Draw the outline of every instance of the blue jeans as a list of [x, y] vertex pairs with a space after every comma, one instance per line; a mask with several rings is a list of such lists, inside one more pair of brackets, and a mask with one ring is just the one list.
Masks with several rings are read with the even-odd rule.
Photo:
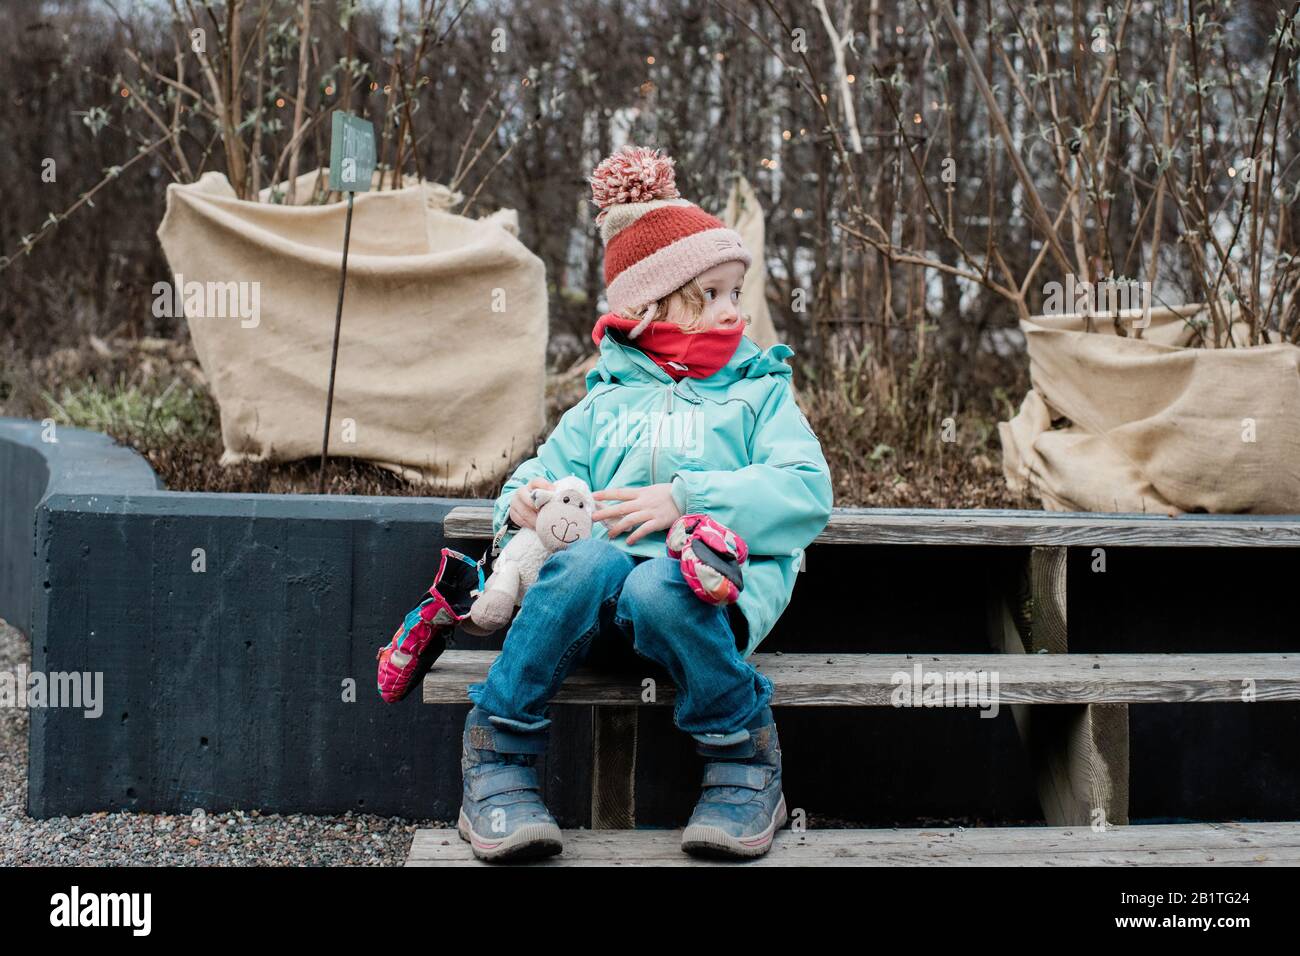
[[584, 539], [548, 557], [509, 628], [503, 649], [483, 682], [468, 685], [469, 698], [483, 710], [522, 731], [545, 729], [552, 722], [544, 716], [545, 707], [573, 668], [585, 662], [641, 669], [642, 676], [669, 677], [677, 689], [673, 722], [689, 734], [732, 734], [745, 727], [771, 700], [773, 683], [746, 661], [738, 650], [727, 607], [708, 604], [696, 597], [682, 576], [678, 561], [667, 556], [651, 558], [630, 555], [605, 539]]

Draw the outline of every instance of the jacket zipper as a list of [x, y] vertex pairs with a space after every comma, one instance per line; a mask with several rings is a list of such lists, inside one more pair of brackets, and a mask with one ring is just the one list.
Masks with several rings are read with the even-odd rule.
[[654, 430], [654, 436], [650, 441], [650, 485], [655, 484], [655, 476], [654, 465], [655, 455], [659, 450], [659, 429], [663, 429], [663, 418], [672, 414], [672, 385], [668, 385], [667, 400], [659, 411], [664, 411], [664, 415], [659, 415], [660, 421], [655, 421]]
[[650, 484], [657, 484], [655, 466], [659, 435], [662, 425], [662, 419], [671, 414], [673, 396], [675, 385], [668, 385], [667, 390], [666, 402], [664, 406], [664, 413], [661, 417], [661, 421], [656, 423], [655, 429], [652, 437], [651, 458], [651, 477]]

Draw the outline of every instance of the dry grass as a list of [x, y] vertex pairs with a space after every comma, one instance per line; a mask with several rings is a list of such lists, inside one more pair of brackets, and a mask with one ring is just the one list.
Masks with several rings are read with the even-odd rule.
[[932, 357], [915, 362], [905, 370], [880, 368], [869, 352], [835, 359], [819, 378], [804, 376], [798, 390], [801, 405], [818, 436], [834, 477], [836, 506], [845, 507], [999, 508], [1038, 508], [1039, 504], [1012, 495], [1003, 479], [997, 422], [1012, 416], [1029, 383], [1022, 369], [988, 356], [978, 361], [962, 396], [945, 386], [952, 378], [942, 361]]

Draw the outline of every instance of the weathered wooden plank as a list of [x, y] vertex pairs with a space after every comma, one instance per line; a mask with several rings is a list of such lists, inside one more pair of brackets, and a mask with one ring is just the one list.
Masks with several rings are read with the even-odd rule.
[[[940, 866], [1253, 865], [1294, 865], [1300, 861], [1300, 822], [1151, 825], [1113, 827], [1096, 830], [1086, 827], [1023, 827], [891, 829], [816, 829], [779, 831], [767, 856], [732, 865], [756, 866], [853, 865]], [[558, 856], [525, 865], [683, 866], [720, 864], [690, 857], [680, 849], [681, 830], [573, 830], [564, 832], [564, 851]], [[422, 829], [415, 834], [407, 866], [487, 866], [476, 860], [454, 829]]]
[[[1052, 707], [1012, 705], [1012, 712], [1021, 740], [1026, 748], [1045, 820], [1053, 826], [1088, 825], [1095, 823], [1128, 824], [1129, 778], [1128, 716], [1126, 703], [1098, 703]], [[1033, 548], [1017, 573], [1008, 575], [1001, 588], [990, 582], [992, 644], [1007, 655], [1023, 655], [1031, 648], [1042, 653], [1063, 654], [1068, 650], [1066, 548]], [[1017, 621], [1015, 613], [1025, 601], [1024, 587], [1028, 587], [1027, 621]]]
[[1105, 809], [1105, 822], [1118, 825], [1128, 825], [1130, 821], [1130, 754], [1129, 709], [1128, 704], [1092, 704], [1087, 707], [1089, 720], [1087, 731], [1091, 751], [1104, 763], [1109, 789], [1106, 801], [1095, 804]]
[[1032, 609], [1030, 627], [1030, 643], [1025, 650], [1031, 653], [1065, 653], [1068, 647], [1067, 606], [1067, 549], [1063, 547], [1033, 547], [1030, 552], [1029, 566]]
[[592, 708], [593, 718], [591, 822], [593, 829], [629, 829], [635, 825], [635, 778], [638, 720], [637, 707], [597, 706]]
[[[919, 706], [989, 707], [1022, 703], [1067, 704], [1103, 703], [1238, 702], [1247, 699], [1247, 691], [1258, 701], [1300, 700], [1300, 653], [1214, 654], [1033, 654], [1013, 655], [831, 654], [753, 654], [749, 660], [775, 682], [774, 706], [902, 706], [915, 700]], [[424, 679], [424, 703], [464, 703], [467, 684], [483, 680], [497, 651], [447, 651]], [[553, 699], [554, 703], [592, 705], [634, 705], [642, 703], [640, 676], [596, 672], [584, 667], [572, 673]], [[660, 687], [654, 706], [670, 705], [675, 699], [672, 687]], [[928, 685], [942, 703], [928, 703], [922, 695]], [[919, 679], [914, 698], [904, 694]]]
[[[1081, 730], [1087, 726], [1089, 707], [1102, 705], [1074, 705], [1055, 707], [1013, 704], [1011, 709], [1020, 739], [1026, 751], [1044, 819], [1052, 826], [1088, 825], [1091, 821], [1094, 807], [1102, 807], [1102, 820], [1117, 823], [1127, 822], [1111, 803], [1105, 766], [1087, 747], [1088, 738]], [[1025, 655], [1022, 635], [1008, 607], [993, 594], [994, 604], [995, 645], [1006, 655]]]
[[1022, 732], [1038, 782], [1038, 791], [1045, 820], [1055, 826], [1089, 825], [1094, 822], [1124, 825], [1128, 823], [1128, 717], [1126, 704], [1092, 704], [1058, 707], [1033, 706], [1022, 725]]
[[[1003, 546], [1300, 547], [1300, 515], [1183, 515], [1178, 517], [1132, 514], [1066, 513], [972, 509], [964, 510], [858, 509], [836, 508], [816, 544], [881, 545]], [[444, 519], [444, 533], [451, 538], [491, 538], [492, 510], [481, 506], [462, 506], [451, 509]]]

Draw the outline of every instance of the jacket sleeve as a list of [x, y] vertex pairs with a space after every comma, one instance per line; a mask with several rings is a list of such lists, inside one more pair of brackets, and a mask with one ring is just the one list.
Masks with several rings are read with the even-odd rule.
[[[532, 478], [540, 476], [552, 482], [569, 475], [580, 477], [590, 486], [590, 417], [592, 405], [589, 392], [587, 397], [564, 413], [549, 437], [539, 446], [536, 455], [520, 464], [506, 482], [493, 506], [493, 537], [507, 521], [512, 496], [516, 490], [527, 485]], [[513, 537], [514, 531], [510, 531], [502, 538], [502, 548]]]
[[699, 512], [707, 514], [743, 536], [752, 555], [794, 556], [813, 542], [827, 525], [833, 506], [833, 490], [829, 470], [820, 443], [795, 402], [787, 380], [782, 380], [760, 409], [752, 441], [751, 464], [735, 470], [676, 470], [671, 480], [674, 499], [683, 514]]

